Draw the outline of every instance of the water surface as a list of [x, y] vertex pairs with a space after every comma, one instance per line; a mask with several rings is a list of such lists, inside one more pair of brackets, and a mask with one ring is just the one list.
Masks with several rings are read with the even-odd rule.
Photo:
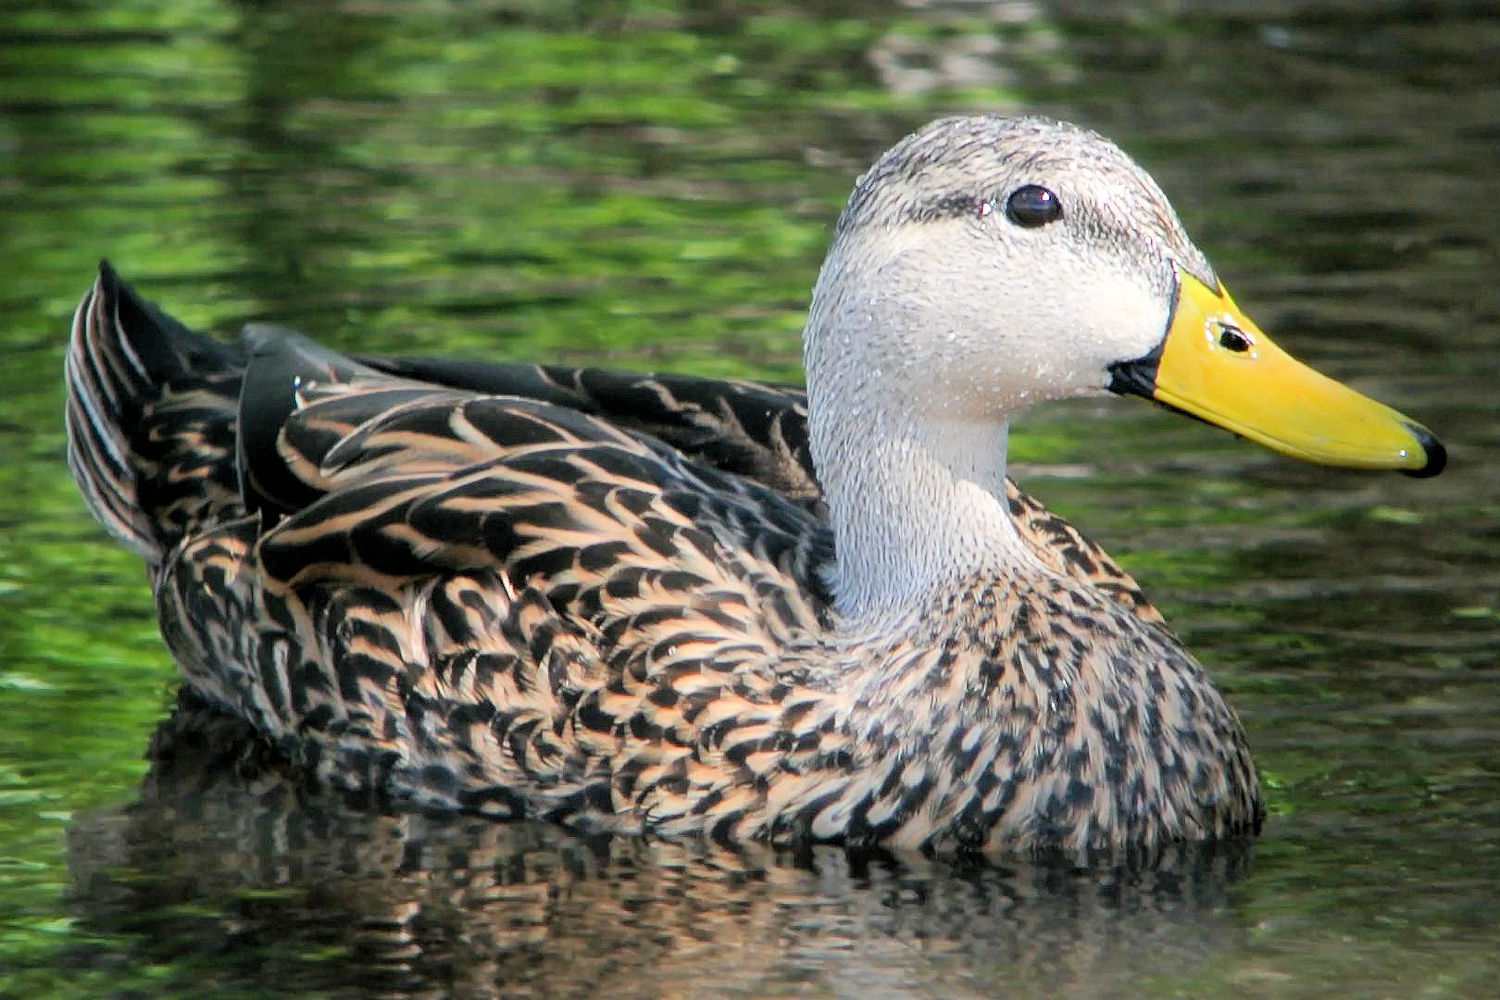
[[[1107, 17], [1074, 3], [307, 3], [9, 5], [0, 21], [0, 307], [0, 964], [0, 993], [314, 992], [763, 995], [1476, 995], [1500, 976], [1500, 502], [1491, 465], [1499, 457], [1500, 77], [1500, 23], [1485, 4], [1315, 3], [1113, 4]], [[345, 349], [546, 360], [796, 379], [802, 313], [834, 216], [856, 173], [892, 141], [938, 113], [1038, 109], [1107, 132], [1152, 169], [1243, 305], [1296, 354], [1429, 423], [1451, 447], [1451, 471], [1431, 482], [1307, 468], [1152, 408], [1111, 400], [1052, 407], [1028, 417], [1015, 435], [1016, 474], [1135, 570], [1242, 714], [1269, 790], [1271, 821], [1254, 850], [1183, 851], [1142, 872], [1081, 872], [1047, 867], [582, 838], [551, 828], [366, 815], [269, 780], [189, 767], [150, 773], [143, 755], [176, 690], [140, 567], [89, 521], [62, 463], [61, 360], [68, 318], [100, 255], [190, 324], [229, 333], [248, 320], [287, 322]]]

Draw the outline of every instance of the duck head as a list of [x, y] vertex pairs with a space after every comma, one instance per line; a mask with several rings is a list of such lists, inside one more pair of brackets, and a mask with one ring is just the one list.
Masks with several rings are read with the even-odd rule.
[[867, 420], [1000, 422], [1035, 401], [1108, 392], [1143, 396], [1299, 459], [1329, 465], [1436, 475], [1447, 461], [1443, 447], [1427, 429], [1401, 414], [1317, 373], [1283, 351], [1238, 308], [1154, 181], [1115, 145], [1093, 132], [1043, 118], [983, 116], [942, 119], [901, 141], [860, 178], [837, 227], [834, 243], [815, 290], [805, 348], [815, 459], [848, 435], [819, 429], [819, 410], [856, 410]]

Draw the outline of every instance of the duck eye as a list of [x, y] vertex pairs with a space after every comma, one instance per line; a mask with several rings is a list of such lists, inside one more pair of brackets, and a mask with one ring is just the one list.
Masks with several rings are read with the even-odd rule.
[[1221, 327], [1219, 342], [1220, 346], [1233, 352], [1242, 353], [1251, 349], [1253, 342], [1247, 334], [1232, 324], [1224, 323]]
[[1006, 202], [1006, 215], [1013, 222], [1026, 228], [1034, 228], [1053, 222], [1062, 216], [1062, 205], [1057, 195], [1047, 188], [1037, 185], [1025, 185], [1012, 192]]

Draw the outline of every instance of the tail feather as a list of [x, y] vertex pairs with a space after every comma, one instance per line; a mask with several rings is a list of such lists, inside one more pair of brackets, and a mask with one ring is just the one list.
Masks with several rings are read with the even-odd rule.
[[[161, 499], [158, 480], [177, 460], [159, 434], [153, 438], [148, 419], [165, 394], [192, 385], [204, 372], [233, 374], [238, 368], [235, 348], [199, 336], [139, 297], [104, 261], [98, 277], [75, 311], [66, 361], [68, 460], [71, 472], [93, 514], [110, 533], [154, 564], [161, 562], [165, 548], [176, 540], [155, 509]], [[223, 431], [232, 436], [234, 385], [214, 389], [227, 405]]]

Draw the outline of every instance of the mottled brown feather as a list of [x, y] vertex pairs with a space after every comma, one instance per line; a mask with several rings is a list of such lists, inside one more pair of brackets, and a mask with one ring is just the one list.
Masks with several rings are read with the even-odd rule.
[[[806, 400], [799, 390], [739, 382], [629, 376], [575, 369], [344, 360], [293, 336], [257, 330], [246, 354], [212, 350], [143, 303], [107, 269], [80, 307], [70, 350], [70, 453], [76, 478], [99, 518], [151, 562], [163, 634], [197, 695], [247, 721], [294, 766], [332, 786], [390, 807], [553, 818], [585, 828], [956, 849], [1104, 848], [1246, 833], [1260, 824], [1257, 783], [1236, 719], [1127, 574], [1068, 524], [1007, 482], [1011, 513], [1046, 574], [1038, 580], [974, 579], [892, 635], [855, 639], [836, 628], [823, 578], [834, 551], [806, 445]], [[153, 337], [165, 343], [150, 354], [179, 360], [156, 370], [104, 362]]]

